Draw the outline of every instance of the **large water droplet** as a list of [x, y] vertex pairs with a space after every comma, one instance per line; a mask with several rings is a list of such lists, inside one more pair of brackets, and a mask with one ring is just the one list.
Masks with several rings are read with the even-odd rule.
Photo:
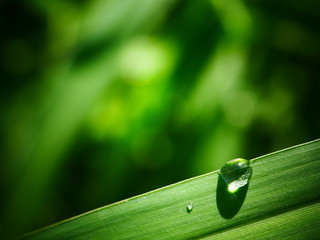
[[228, 186], [228, 190], [231, 194], [232, 193], [236, 192], [239, 188], [244, 186], [247, 185], [250, 178], [252, 174], [252, 168], [250, 167], [250, 163], [247, 159], [237, 158], [239, 159], [235, 159], [228, 162], [221, 168], [220, 173], [221, 176], [227, 185]]
[[233, 218], [239, 211], [246, 197], [247, 192], [250, 178], [252, 174], [252, 169], [249, 161], [244, 159], [239, 158], [230, 161], [225, 164], [221, 169], [219, 173], [217, 188], [217, 193], [216, 197], [217, 207], [221, 216], [226, 219]]
[[188, 203], [187, 208], [187, 212], [190, 213], [193, 209], [193, 205], [190, 201], [190, 203]]

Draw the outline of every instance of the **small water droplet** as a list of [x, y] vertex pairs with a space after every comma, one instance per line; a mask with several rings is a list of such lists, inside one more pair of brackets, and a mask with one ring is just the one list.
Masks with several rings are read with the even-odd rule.
[[193, 209], [193, 205], [190, 201], [190, 203], [188, 203], [187, 208], [187, 212], [190, 213]]
[[238, 158], [228, 162], [221, 168], [220, 173], [221, 176], [227, 185], [228, 186], [228, 190], [231, 194], [235, 192], [240, 188], [247, 185], [250, 178], [252, 174], [252, 168], [250, 167], [250, 163], [247, 159]]

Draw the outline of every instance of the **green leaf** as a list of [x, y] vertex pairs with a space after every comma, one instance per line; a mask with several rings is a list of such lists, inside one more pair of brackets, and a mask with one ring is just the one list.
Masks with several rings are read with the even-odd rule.
[[[220, 216], [216, 204], [216, 192], [218, 176], [218, 171], [213, 172], [165, 187], [136, 197], [103, 207], [23, 236], [22, 239], [188, 239], [192, 238], [201, 239], [234, 239], [239, 237], [247, 239], [261, 239], [265, 238], [272, 239], [290, 238], [297, 239], [309, 239], [316, 236], [320, 227], [320, 139], [311, 142], [296, 146], [251, 160], [251, 164], [253, 172], [250, 182], [246, 198], [238, 214], [227, 220]], [[193, 208], [190, 212], [190, 203], [192, 203]], [[189, 203], [189, 211], [186, 209]]]

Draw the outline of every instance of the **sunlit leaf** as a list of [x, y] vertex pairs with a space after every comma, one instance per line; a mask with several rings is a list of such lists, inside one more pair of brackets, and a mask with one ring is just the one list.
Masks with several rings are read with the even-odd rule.
[[258, 238], [278, 239], [290, 236], [295, 239], [304, 237], [309, 238], [316, 235], [320, 225], [319, 219], [320, 175], [320, 139], [315, 141], [296, 146], [251, 160], [251, 165], [253, 169], [253, 173], [248, 190], [247, 196], [240, 211], [232, 218], [227, 220], [219, 214], [216, 203], [218, 171], [183, 181], [139, 196], [106, 206], [26, 235], [21, 239], [151, 239], [189, 239], [193, 238], [202, 239], [234, 239], [240, 237], [247, 239]]

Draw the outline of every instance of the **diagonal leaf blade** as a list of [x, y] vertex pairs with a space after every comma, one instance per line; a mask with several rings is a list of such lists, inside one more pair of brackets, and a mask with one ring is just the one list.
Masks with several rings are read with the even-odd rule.
[[[236, 236], [256, 236], [254, 232], [263, 231], [267, 235], [269, 231], [272, 236], [277, 236], [278, 232], [284, 231], [284, 236], [297, 234], [296, 227], [310, 224], [314, 227], [304, 228], [304, 233], [312, 235], [315, 227], [319, 227], [320, 179], [320, 139], [296, 146], [251, 160], [253, 173], [247, 195], [243, 205], [238, 214], [231, 219], [227, 220], [221, 217], [216, 206], [216, 191], [218, 176], [218, 171], [216, 171], [181, 182], [113, 204], [106, 206], [25, 235], [21, 239], [179, 239], [202, 238], [232, 239]], [[187, 211], [187, 206], [191, 202], [193, 206], [193, 211]]]

